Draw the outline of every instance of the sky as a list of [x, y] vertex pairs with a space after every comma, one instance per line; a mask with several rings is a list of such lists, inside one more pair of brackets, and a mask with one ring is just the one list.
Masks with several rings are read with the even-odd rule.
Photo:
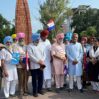
[[[30, 14], [32, 27], [32, 31], [34, 34], [37, 30], [42, 29], [42, 25], [39, 21], [39, 17], [40, 17], [38, 10], [39, 9], [39, 5], [38, 1], [41, 1], [42, 3], [46, 0], [28, 0], [28, 2], [30, 10]], [[15, 19], [15, 12], [16, 4], [16, 0], [0, 0], [0, 15], [1, 13], [3, 17], [4, 17], [9, 21], [13, 22], [13, 19]], [[80, 5], [89, 5], [93, 8], [99, 8], [99, 0], [70, 0], [70, 4], [68, 5], [72, 8], [77, 7]]]

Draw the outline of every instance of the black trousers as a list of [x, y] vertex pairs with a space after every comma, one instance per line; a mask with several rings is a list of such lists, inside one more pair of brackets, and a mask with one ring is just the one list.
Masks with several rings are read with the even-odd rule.
[[90, 81], [99, 82], [99, 77], [98, 79], [99, 73], [99, 60], [97, 63], [93, 65], [92, 62], [89, 62], [88, 66], [89, 64], [88, 69], [88, 77]]
[[42, 90], [43, 82], [43, 70], [37, 69], [33, 69], [35, 70], [31, 70], [32, 81], [33, 93], [34, 94], [35, 94]]

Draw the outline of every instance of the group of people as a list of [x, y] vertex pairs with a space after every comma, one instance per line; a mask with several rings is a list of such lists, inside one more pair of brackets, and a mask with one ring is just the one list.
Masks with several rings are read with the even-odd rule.
[[80, 92], [83, 92], [83, 87], [86, 85], [87, 81], [91, 83], [93, 90], [98, 91], [99, 91], [99, 39], [97, 38], [91, 38], [91, 43], [87, 43], [87, 37], [82, 37], [80, 44], [78, 41], [78, 35], [77, 33], [73, 33], [72, 39], [70, 42], [67, 36], [66, 38], [63, 33], [58, 33], [54, 39], [53, 38], [53, 43], [52, 43], [47, 39], [49, 34], [49, 30], [44, 30], [40, 32], [42, 33], [36, 33], [32, 34], [31, 38], [31, 42], [27, 45], [25, 43], [25, 34], [20, 32], [21, 33], [14, 34], [11, 36], [6, 36], [3, 41], [5, 45], [1, 44], [0, 45], [0, 58], [1, 64], [0, 71], [2, 71], [2, 75], [4, 79], [4, 94], [6, 98], [9, 98], [9, 96], [13, 96], [15, 95], [17, 80], [18, 82], [18, 92], [22, 95], [27, 95], [28, 93], [28, 79], [30, 74], [32, 79], [33, 95], [34, 97], [38, 97], [38, 93], [43, 95], [44, 93], [43, 89], [46, 89], [46, 91], [51, 91], [52, 85], [52, 79], [54, 79], [55, 86], [56, 90], [59, 94], [60, 90], [64, 90], [64, 86], [67, 75], [68, 75], [69, 79], [69, 85], [68, 92], [69, 92], [73, 91], [74, 87], [74, 79], [75, 77], [77, 83], [77, 87]]

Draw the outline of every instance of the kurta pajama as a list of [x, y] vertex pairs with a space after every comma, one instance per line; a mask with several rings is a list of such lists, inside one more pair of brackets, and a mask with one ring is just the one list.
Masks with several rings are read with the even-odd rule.
[[8, 98], [10, 94], [13, 95], [15, 94], [16, 82], [18, 78], [17, 74], [17, 70], [16, 65], [11, 64], [11, 62], [10, 62], [12, 58], [12, 56], [10, 52], [8, 50], [4, 49], [3, 48], [1, 55], [1, 60], [2, 58], [5, 62], [4, 65], [5, 63], [6, 70], [8, 74], [8, 77], [4, 77], [4, 93], [5, 97], [7, 97]]
[[58, 88], [63, 87], [64, 81], [64, 61], [58, 58], [54, 57], [54, 55], [57, 55], [61, 57], [65, 57], [65, 45], [63, 44], [60, 45], [56, 43], [54, 44], [53, 44], [51, 52], [52, 53], [53, 61], [54, 72], [55, 78], [56, 88]]
[[51, 88], [51, 45], [49, 40], [47, 38], [46, 41], [44, 41], [40, 40], [39, 46], [43, 49], [41, 50], [44, 50], [45, 56], [45, 60], [44, 61], [46, 66], [44, 70], [44, 79], [43, 88]]
[[[73, 77], [76, 76], [77, 83], [78, 89], [81, 89], [82, 87], [81, 83], [82, 69], [82, 64], [83, 52], [81, 44], [77, 42], [76, 44], [71, 43], [67, 48], [67, 52], [68, 64], [68, 72], [70, 77], [69, 82], [70, 80], [69, 87], [71, 89], [73, 89]], [[73, 65], [73, 62], [75, 59], [79, 62], [75, 65]]]

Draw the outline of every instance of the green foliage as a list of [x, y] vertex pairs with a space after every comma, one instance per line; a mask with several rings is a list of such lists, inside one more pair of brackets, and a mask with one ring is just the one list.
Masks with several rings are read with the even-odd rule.
[[40, 4], [40, 8], [39, 12], [41, 16], [39, 20], [41, 20], [39, 21], [43, 24], [43, 28], [47, 28], [47, 24], [50, 19], [52, 19], [55, 23], [55, 30], [51, 31], [50, 37], [51, 36], [50, 38], [56, 37], [54, 36], [56, 35], [58, 31], [62, 31], [62, 30], [61, 26], [66, 18], [67, 17], [72, 14], [72, 13], [71, 9], [67, 7], [67, 6], [69, 2], [68, 1], [70, 0], [45, 0], [47, 1], [43, 3], [45, 4]]
[[11, 23], [8, 21], [0, 14], [0, 42], [3, 42], [4, 37], [8, 35], [12, 35], [10, 34], [14, 33], [15, 29], [14, 24], [11, 28]]
[[80, 33], [80, 37], [85, 36], [87, 36], [87, 31], [83, 31]]
[[96, 36], [97, 32], [95, 27], [90, 26], [90, 27], [87, 28], [86, 31], [82, 31], [80, 34], [81, 38], [83, 36]]
[[86, 31], [87, 31], [87, 35], [91, 36], [95, 36], [97, 32], [95, 27], [89, 26], [91, 27], [88, 27]]
[[86, 10], [86, 13], [78, 14], [80, 13], [74, 14], [73, 19], [73, 21], [72, 26], [76, 26], [76, 28], [74, 32], [76, 32], [80, 34], [80, 36], [85, 35], [85, 32], [87, 36], [99, 36], [99, 27], [98, 29], [99, 25], [99, 10], [98, 9], [94, 9], [90, 8], [91, 9]]

